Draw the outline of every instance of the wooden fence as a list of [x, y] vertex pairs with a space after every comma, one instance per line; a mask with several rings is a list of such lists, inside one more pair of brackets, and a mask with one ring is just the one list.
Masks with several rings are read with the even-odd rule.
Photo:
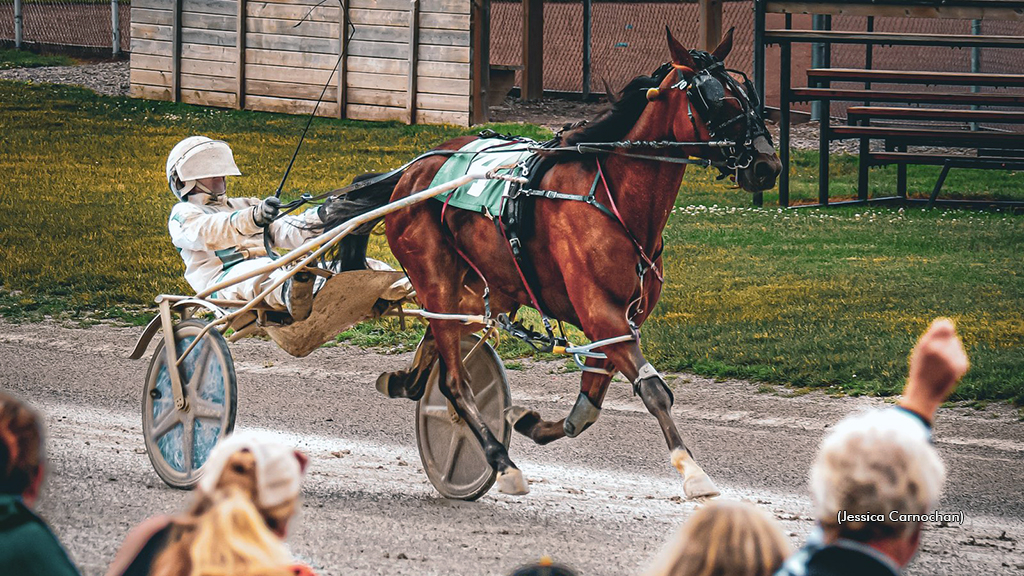
[[472, 50], [471, 20], [479, 17], [470, 0], [349, 0], [347, 13], [333, 0], [320, 4], [318, 0], [133, 0], [131, 15], [131, 93], [134, 97], [285, 113], [309, 113], [327, 84], [317, 115], [364, 120], [398, 120], [413, 123], [443, 123], [466, 125], [480, 118], [486, 82], [474, 64], [486, 50]]

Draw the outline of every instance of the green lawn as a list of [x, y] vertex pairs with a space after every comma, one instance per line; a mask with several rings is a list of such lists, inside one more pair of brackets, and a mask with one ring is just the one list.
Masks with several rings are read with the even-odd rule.
[[48, 66], [65, 66], [74, 64], [74, 62], [70, 57], [62, 55], [47, 55], [39, 54], [23, 50], [7, 49], [0, 49], [0, 70], [19, 68], [24, 68]]
[[[974, 363], [957, 398], [1024, 402], [1024, 288], [1021, 263], [1024, 252], [1024, 216], [996, 213], [850, 208], [785, 210], [751, 207], [749, 195], [715, 181], [711, 172], [689, 172], [665, 235], [667, 284], [660, 304], [644, 328], [644, 351], [660, 369], [683, 369], [714, 376], [735, 376], [856, 393], [891, 394], [901, 387], [910, 346], [932, 317], [948, 314], [957, 320]], [[166, 152], [182, 136], [198, 132], [230, 141], [245, 177], [232, 179], [231, 194], [263, 196], [273, 192], [297, 140], [304, 118], [103, 97], [78, 88], [0, 82], [0, 132], [0, 161], [5, 187], [0, 197], [0, 313], [9, 318], [30, 319], [57, 312], [83, 318], [95, 313], [132, 319], [151, 314], [144, 309], [158, 292], [186, 292], [181, 263], [166, 234], [166, 219], [174, 200], [164, 183], [163, 168]], [[290, 178], [287, 196], [330, 189], [361, 173], [394, 167], [443, 140], [469, 131], [455, 127], [411, 126], [316, 119]], [[1024, 198], [1024, 174], [989, 171], [953, 171], [946, 187], [949, 196]], [[393, 325], [367, 323], [343, 335], [342, 340], [390, 346], [415, 342], [416, 331], [398, 334]], [[804, 152], [794, 154], [792, 198], [816, 199], [816, 154]], [[834, 196], [852, 195], [856, 176], [856, 159], [833, 157]], [[922, 167], [910, 169], [911, 191], [929, 191], [938, 169]], [[872, 172], [877, 194], [890, 194], [893, 171]], [[371, 255], [390, 259], [383, 238], [374, 238]], [[515, 127], [537, 138], [544, 133], [536, 127]], [[507, 346], [507, 357], [523, 353], [523, 347]], [[765, 205], [777, 201], [769, 192]]]

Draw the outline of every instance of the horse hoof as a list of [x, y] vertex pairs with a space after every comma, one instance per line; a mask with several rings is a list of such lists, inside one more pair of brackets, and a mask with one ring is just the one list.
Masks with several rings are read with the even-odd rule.
[[529, 435], [529, 431], [541, 420], [540, 414], [534, 410], [532, 410], [519, 406], [511, 406], [505, 411], [504, 415], [507, 423], [511, 426], [518, 432], [525, 435]]
[[685, 496], [689, 499], [704, 498], [710, 498], [720, 495], [720, 492], [710, 478], [694, 460], [687, 451], [680, 449], [672, 450], [670, 458], [672, 464], [684, 477], [683, 487]]
[[496, 480], [496, 484], [500, 493], [512, 495], [524, 495], [529, 493], [529, 488], [520, 470], [515, 468], [511, 468], [505, 472], [499, 472]]
[[379, 375], [376, 381], [375, 388], [382, 394], [392, 399], [401, 398], [406, 398], [417, 402], [422, 396], [425, 390], [425, 380], [421, 373], [413, 372], [399, 372], [386, 372]]
[[705, 472], [685, 479], [683, 485], [684, 493], [687, 499], [708, 498], [712, 498], [720, 495], [720, 492], [710, 478]]

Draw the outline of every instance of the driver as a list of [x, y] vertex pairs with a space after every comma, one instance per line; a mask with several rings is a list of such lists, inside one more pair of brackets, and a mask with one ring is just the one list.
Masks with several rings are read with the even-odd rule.
[[[170, 189], [179, 201], [172, 209], [168, 224], [172, 241], [186, 264], [185, 278], [198, 294], [216, 283], [238, 277], [273, 262], [266, 252], [263, 239], [264, 227], [269, 232], [274, 246], [292, 250], [321, 232], [315, 228], [323, 224], [320, 215], [326, 205], [275, 220], [281, 205], [279, 197], [271, 196], [261, 201], [257, 198], [230, 198], [226, 196], [226, 176], [241, 176], [228, 143], [203, 136], [189, 136], [174, 146], [167, 159], [166, 174]], [[296, 274], [266, 297], [265, 303], [276, 308], [286, 308], [295, 321], [307, 318], [311, 313], [315, 275], [307, 270]], [[283, 266], [270, 272], [242, 281], [211, 294], [211, 298], [249, 301], [289, 270]]]

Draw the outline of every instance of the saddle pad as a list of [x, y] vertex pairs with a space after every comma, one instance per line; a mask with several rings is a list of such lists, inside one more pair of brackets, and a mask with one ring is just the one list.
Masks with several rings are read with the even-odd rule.
[[[447, 159], [432, 180], [431, 187], [446, 183], [466, 175], [470, 168], [484, 167], [489, 169], [498, 166], [513, 164], [518, 164], [533, 153], [523, 149], [533, 142], [513, 141], [495, 138], [493, 139], [479, 139], [471, 142], [460, 149], [461, 154], [454, 155]], [[461, 209], [479, 212], [494, 216], [499, 214], [503, 194], [512, 183], [500, 180], [478, 180], [433, 198]], [[499, 173], [518, 174], [519, 167], [499, 171]], [[509, 149], [508, 153], [502, 150]]]

